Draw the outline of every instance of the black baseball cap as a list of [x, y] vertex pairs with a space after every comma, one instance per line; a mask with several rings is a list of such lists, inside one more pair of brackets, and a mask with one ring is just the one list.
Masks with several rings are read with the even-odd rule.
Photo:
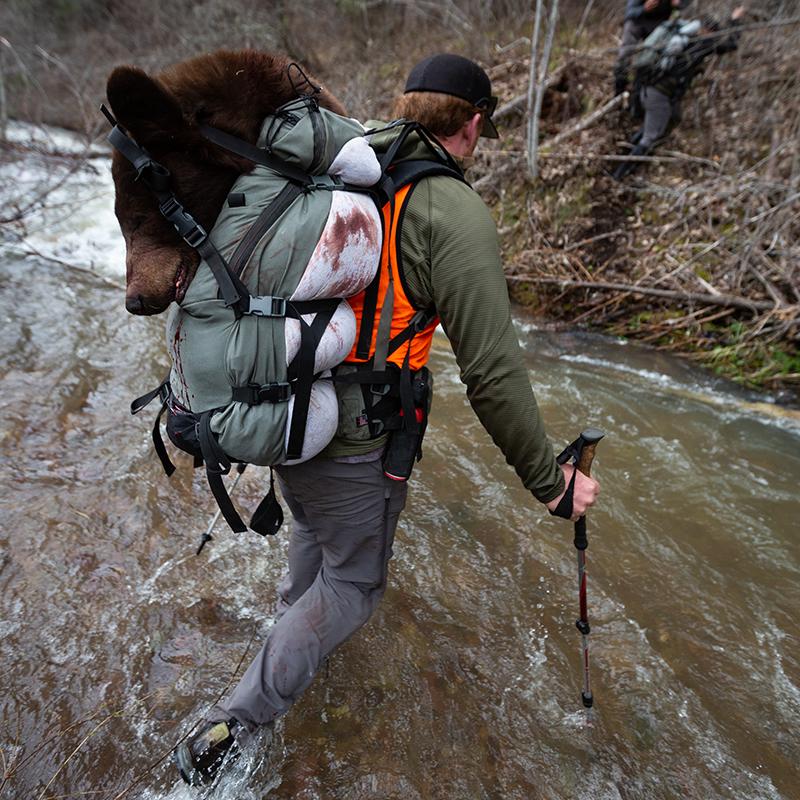
[[461, 98], [469, 102], [484, 113], [481, 135], [488, 138], [498, 138], [498, 132], [491, 118], [497, 105], [497, 98], [491, 95], [491, 82], [485, 71], [473, 61], [459, 55], [443, 53], [430, 56], [420, 62], [411, 70], [405, 88], [405, 93], [414, 91], [443, 93]]

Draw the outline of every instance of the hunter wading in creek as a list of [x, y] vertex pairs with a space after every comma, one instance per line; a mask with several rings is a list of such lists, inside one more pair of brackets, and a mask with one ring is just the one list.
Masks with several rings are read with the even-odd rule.
[[[480, 421], [536, 500], [558, 515], [576, 521], [597, 498], [599, 484], [567, 463], [559, 467], [547, 438], [514, 329], [495, 225], [486, 206], [465, 181], [458, 164], [472, 155], [480, 136], [497, 137], [491, 117], [496, 105], [488, 75], [470, 59], [442, 53], [426, 59], [411, 70], [404, 93], [395, 103], [394, 116], [423, 123], [445, 150], [446, 170], [439, 165], [426, 177], [418, 171], [420, 161], [431, 161], [431, 150], [418, 129], [401, 139], [404, 127], [371, 122], [370, 143], [379, 156], [400, 145], [393, 163], [399, 176], [403, 167], [416, 166], [415, 179], [401, 186], [383, 211], [388, 227], [376, 289], [348, 299], [359, 325], [359, 337], [345, 363], [335, 370], [340, 424], [334, 439], [320, 455], [297, 465], [275, 467], [280, 488], [292, 515], [288, 571], [278, 588], [276, 620], [254, 661], [229, 696], [214, 708], [195, 735], [176, 749], [175, 760], [183, 779], [196, 785], [213, 781], [225, 759], [234, 757], [243, 739], [287, 712], [312, 681], [327, 655], [367, 622], [385, 592], [395, 530], [406, 501], [407, 478], [419, 447], [430, 402], [432, 379], [425, 367], [435, 326], [440, 321], [454, 351], [469, 400]], [[384, 306], [391, 309], [391, 333], [411, 331], [394, 350], [377, 355]], [[393, 387], [368, 382], [379, 356], [398, 377]], [[391, 422], [416, 416], [417, 428], [400, 428], [412, 438], [405, 442]]]

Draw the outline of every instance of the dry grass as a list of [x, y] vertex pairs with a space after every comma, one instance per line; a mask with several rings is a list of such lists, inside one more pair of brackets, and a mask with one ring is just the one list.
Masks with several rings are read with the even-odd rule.
[[[619, 184], [606, 174], [617, 164], [633, 124], [624, 113], [613, 112], [594, 126], [548, 149], [547, 141], [608, 100], [613, 53], [604, 48], [592, 53], [589, 41], [576, 49], [563, 33], [556, 64], [560, 80], [546, 98], [540, 179], [534, 183], [525, 178], [523, 114], [509, 117], [506, 137], [479, 159], [476, 183], [498, 214], [514, 296], [547, 316], [571, 325], [590, 325], [685, 354], [747, 385], [783, 390], [785, 399], [796, 398], [800, 388], [798, 334], [800, 323], [800, 248], [797, 243], [800, 226], [800, 88], [800, 24], [745, 30], [737, 53], [713, 59], [685, 98], [682, 123], [631, 180]], [[494, 73], [507, 101], [525, 92], [527, 65], [522, 59], [496, 65]]]

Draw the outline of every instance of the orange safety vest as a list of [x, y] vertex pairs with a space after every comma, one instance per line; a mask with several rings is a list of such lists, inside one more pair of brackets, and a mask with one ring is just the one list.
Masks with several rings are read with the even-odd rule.
[[[390, 340], [402, 333], [412, 324], [412, 319], [419, 315], [420, 309], [415, 308], [405, 291], [405, 284], [399, 254], [399, 238], [404, 209], [409, 199], [414, 183], [403, 186], [395, 194], [394, 204], [387, 202], [382, 209], [384, 236], [379, 273], [379, 281], [374, 311], [371, 315], [372, 334], [367, 353], [362, 347], [360, 356], [358, 352], [364, 322], [365, 307], [370, 305], [367, 299], [370, 288], [348, 299], [357, 321], [357, 333], [356, 341], [345, 362], [351, 364], [364, 364], [375, 354], [379, 323], [391, 277], [394, 289], [394, 297], [391, 322]], [[402, 368], [407, 355], [409, 369], [414, 372], [422, 368], [427, 362], [434, 332], [439, 320], [437, 315], [421, 330], [416, 333], [387, 357], [387, 362]]]

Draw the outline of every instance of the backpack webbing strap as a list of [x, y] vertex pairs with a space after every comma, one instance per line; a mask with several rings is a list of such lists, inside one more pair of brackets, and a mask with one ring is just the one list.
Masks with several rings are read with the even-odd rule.
[[[382, 271], [379, 267], [373, 280], [365, 290], [364, 298], [356, 348], [356, 357], [360, 359], [368, 359], [372, 343], [372, 335], [374, 328], [374, 321], [379, 293]], [[391, 210], [388, 224], [383, 234], [387, 238], [391, 236], [393, 214], [394, 210], [395, 184], [389, 175], [384, 174], [379, 187], [379, 193], [387, 198], [387, 202], [391, 203]], [[390, 271], [390, 281], [392, 276]]]
[[208, 125], [200, 125], [200, 132], [203, 137], [220, 147], [255, 163], [273, 170], [288, 180], [301, 186], [308, 186], [314, 183], [314, 179], [302, 169], [275, 156], [267, 151], [228, 133]]
[[[396, 234], [391, 227], [394, 217], [394, 202], [397, 189], [425, 178], [440, 175], [448, 176], [468, 184], [459, 166], [446, 151], [440, 152], [433, 143], [426, 129], [417, 123], [404, 123], [404, 129], [381, 159], [381, 165], [385, 172], [384, 177], [378, 188], [378, 193], [390, 206], [390, 228], [383, 233], [388, 237]], [[365, 290], [364, 301], [355, 354], [358, 359], [368, 358], [371, 345], [381, 274], [379, 269], [373, 281]], [[392, 163], [403, 143], [414, 130], [418, 133], [423, 142], [433, 154], [434, 159], [413, 159]], [[376, 351], [379, 346], [380, 335], [376, 339]], [[390, 269], [390, 281], [393, 276]]]
[[409, 346], [406, 352], [400, 374], [399, 385], [399, 390], [401, 410], [403, 418], [403, 423], [402, 427], [410, 433], [418, 433], [420, 425], [417, 419], [416, 409], [414, 401], [411, 375], [409, 363], [410, 359], [410, 341]]
[[297, 197], [303, 194], [303, 189], [294, 183], [288, 182], [278, 194], [261, 212], [239, 243], [231, 256], [229, 269], [235, 277], [240, 277], [256, 247], [265, 235], [292, 204]]
[[381, 274], [381, 270], [378, 269], [374, 278], [365, 291], [362, 313], [362, 320], [359, 332], [356, 350], [356, 357], [360, 359], [367, 359], [369, 355], [374, 324], [374, 318], [377, 307], [377, 302], [379, 291]]
[[429, 176], [446, 175], [469, 185], [462, 171], [440, 162], [418, 159], [402, 161], [390, 166], [388, 172], [397, 187], [405, 186], [410, 183], [415, 183]]
[[[200, 255], [207, 263], [219, 287], [225, 306], [233, 309], [237, 319], [249, 311], [250, 294], [247, 288], [236, 275], [231, 272], [220, 253], [209, 239], [205, 239], [196, 249]], [[245, 309], [245, 300], [248, 304]]]
[[[432, 306], [424, 310], [417, 312], [406, 327], [389, 341], [387, 356], [397, 351], [400, 347], [433, 322], [436, 317], [436, 311]], [[359, 371], [333, 377], [335, 382], [364, 384], [373, 383], [392, 383], [394, 373], [386, 369], [379, 371], [374, 367], [374, 362], [371, 360], [357, 366]]]
[[233, 309], [238, 319], [244, 311], [242, 305], [249, 292], [237, 277], [231, 273], [225, 261], [210, 240], [206, 231], [182, 205], [171, 188], [171, 175], [168, 169], [153, 159], [149, 153], [122, 130], [118, 124], [114, 124], [107, 138], [110, 144], [131, 163], [137, 173], [137, 177], [153, 192], [158, 202], [159, 211], [189, 246], [196, 250], [209, 265], [218, 284], [226, 306]]
[[376, 371], [381, 371], [385, 369], [390, 339], [391, 327], [394, 304], [394, 280], [390, 273], [389, 283], [384, 298], [376, 338], [375, 352], [373, 356], [372, 362]]
[[222, 476], [230, 473], [231, 461], [220, 446], [215, 435], [210, 426], [210, 422], [214, 409], [200, 414], [198, 425], [198, 436], [209, 486], [221, 512], [225, 520], [234, 532], [241, 533], [246, 531], [247, 527], [236, 510], [223, 482]]
[[315, 376], [314, 370], [316, 351], [322, 336], [339, 304], [338, 299], [323, 301], [326, 305], [318, 310], [312, 323], [308, 324], [303, 318], [302, 314], [296, 313], [301, 327], [301, 338], [299, 351], [289, 366], [289, 377], [293, 382], [293, 389], [295, 398], [287, 448], [287, 459], [291, 460], [301, 457], [309, 408], [311, 391]]
[[134, 415], [138, 413], [158, 397], [161, 401], [161, 406], [155, 419], [151, 434], [155, 451], [167, 476], [171, 476], [176, 469], [167, 452], [160, 429], [161, 420], [167, 408], [171, 390], [168, 377], [156, 388], [131, 402], [131, 414]]
[[[371, 360], [379, 372], [385, 368], [391, 329], [392, 316], [394, 308], [394, 271], [392, 267], [392, 242], [395, 230], [394, 220], [396, 207], [395, 205], [396, 189], [394, 181], [386, 174], [380, 187], [387, 197], [389, 208], [388, 218], [384, 234], [389, 243], [387, 248], [388, 286], [383, 298], [375, 343], [375, 351]], [[357, 355], [361, 352], [363, 358], [367, 357], [372, 341], [372, 335], [382, 269], [378, 269], [377, 275], [367, 291], [361, 317], [361, 328], [359, 332]], [[366, 306], [369, 299], [369, 308]]]

